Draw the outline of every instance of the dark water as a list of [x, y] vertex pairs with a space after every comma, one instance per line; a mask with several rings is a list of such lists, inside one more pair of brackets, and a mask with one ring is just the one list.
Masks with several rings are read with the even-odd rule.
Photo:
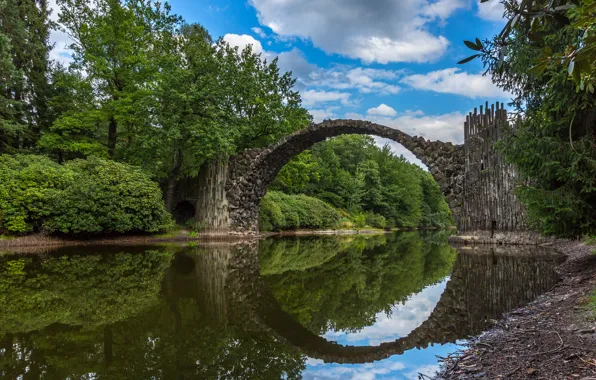
[[516, 248], [502, 248], [458, 251], [447, 245], [447, 232], [421, 234], [412, 232], [375, 236], [276, 238], [249, 244], [194, 246], [111, 247], [64, 249], [33, 257], [11, 253], [0, 256], [0, 377], [10, 379], [190, 379], [202, 378], [249, 379], [304, 378], [309, 379], [417, 379], [419, 373], [432, 374], [438, 367], [435, 355], [444, 356], [457, 349], [457, 342], [482, 331], [490, 320], [513, 308], [521, 306], [552, 287], [557, 281], [553, 268], [561, 258], [544, 251]]

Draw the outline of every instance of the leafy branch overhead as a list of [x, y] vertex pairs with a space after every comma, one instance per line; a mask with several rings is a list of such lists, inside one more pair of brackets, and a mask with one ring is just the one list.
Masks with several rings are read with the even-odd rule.
[[[537, 54], [533, 55], [527, 73], [538, 76], [550, 68], [555, 70], [560, 66], [565, 67], [569, 77], [577, 86], [576, 90], [594, 93], [596, 88], [596, 77], [594, 73], [594, 64], [596, 60], [596, 0], [571, 0], [561, 1], [551, 0], [547, 1], [524, 0], [520, 2], [513, 0], [504, 0], [505, 16], [508, 20], [501, 32], [491, 41], [484, 44], [477, 38], [475, 42], [469, 41], [464, 41], [465, 45], [472, 50], [479, 52], [458, 62], [458, 64], [463, 64], [480, 57], [485, 64], [497, 62], [499, 67], [503, 66], [510, 52], [509, 47], [513, 44], [524, 43], [531, 44], [538, 49]], [[558, 49], [553, 49], [553, 44], [563, 35], [568, 36]], [[481, 0], [482, 4], [491, 0]]]

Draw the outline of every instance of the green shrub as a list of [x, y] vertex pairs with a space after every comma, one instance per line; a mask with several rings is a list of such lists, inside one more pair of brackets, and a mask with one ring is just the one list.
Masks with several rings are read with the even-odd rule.
[[24, 233], [38, 231], [69, 233], [99, 233], [144, 231], [154, 232], [168, 228], [171, 224], [171, 219], [165, 209], [159, 188], [148, 176], [138, 169], [128, 165], [94, 157], [84, 160], [74, 160], [60, 166], [46, 157], [29, 155], [0, 156], [0, 230], [12, 233]]
[[277, 231], [303, 229], [315, 229], [338, 228], [341, 217], [340, 213], [330, 205], [325, 202], [318, 199], [304, 195], [290, 195], [274, 191], [267, 193], [260, 203], [260, 209], [259, 226], [262, 231]]
[[370, 212], [366, 212], [368, 213], [365, 213], [365, 219], [366, 225], [370, 227], [384, 229], [387, 225], [387, 221], [385, 217], [381, 215]]

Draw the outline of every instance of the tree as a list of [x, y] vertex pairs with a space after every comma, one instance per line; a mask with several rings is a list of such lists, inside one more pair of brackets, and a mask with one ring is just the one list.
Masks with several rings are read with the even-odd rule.
[[[152, 57], [155, 40], [160, 38], [163, 33], [173, 33], [180, 24], [180, 18], [170, 14], [170, 6], [147, 0], [136, 1], [130, 0], [122, 2], [118, 0], [59, 0], [60, 12], [60, 21], [74, 42], [71, 46], [73, 53], [73, 68], [85, 73], [93, 88], [98, 109], [87, 111], [97, 113], [102, 125], [108, 153], [111, 158], [115, 158], [119, 147], [125, 147], [135, 140], [139, 128], [151, 122], [149, 103], [153, 100], [154, 77], [159, 70]], [[97, 118], [93, 117], [91, 122], [95, 123]]]
[[101, 142], [102, 132], [102, 111], [97, 105], [93, 90], [93, 86], [89, 78], [85, 78], [81, 73], [71, 68], [66, 69], [58, 65], [52, 73], [52, 95], [48, 102], [55, 120], [47, 131], [42, 135], [37, 144], [40, 149], [56, 159], [60, 163], [66, 160], [77, 158], [84, 158], [91, 155], [102, 157], [107, 157], [106, 145]]
[[379, 148], [371, 136], [348, 135], [334, 138], [318, 144], [294, 158], [281, 170], [270, 188], [290, 194], [304, 194], [318, 198], [336, 207], [347, 211], [357, 227], [372, 226], [380, 228], [397, 226], [402, 227], [433, 226], [442, 227], [453, 224], [448, 206], [438, 185], [429, 173], [408, 162], [402, 157], [395, 156], [388, 145]]
[[496, 85], [513, 94], [512, 106], [520, 117], [511, 121], [511, 127], [500, 145], [507, 159], [515, 165], [526, 180], [520, 185], [519, 194], [526, 208], [530, 224], [547, 234], [576, 235], [596, 231], [596, 100], [594, 85], [596, 65], [596, 4], [593, 0], [579, 1], [562, 0], [549, 2], [524, 0], [520, 2], [505, 1], [506, 10], [505, 14], [509, 21], [502, 32], [491, 40], [465, 41], [466, 45], [478, 52], [461, 63], [480, 56]]
[[48, 84], [49, 64], [49, 52], [52, 47], [49, 42], [49, 35], [52, 24], [49, 20], [49, 12], [46, 0], [1, 0], [0, 5], [0, 90], [0, 153], [33, 148], [40, 134], [48, 125], [49, 111], [47, 101], [50, 89]]

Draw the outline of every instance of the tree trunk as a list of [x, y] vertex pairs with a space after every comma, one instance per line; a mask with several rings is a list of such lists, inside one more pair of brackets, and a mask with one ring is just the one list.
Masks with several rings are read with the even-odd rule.
[[174, 199], [176, 184], [178, 178], [182, 167], [183, 159], [183, 154], [181, 149], [176, 149], [174, 156], [173, 162], [173, 166], [169, 173], [165, 198], [165, 202], [166, 210], [170, 213], [172, 213], [174, 206]]
[[227, 233], [229, 229], [229, 221], [228, 204], [225, 187], [226, 186], [228, 166], [228, 156], [208, 162], [202, 166], [199, 175], [199, 188], [195, 219], [196, 224], [200, 231], [208, 233]]
[[109, 157], [113, 159], [115, 154], [116, 143], [117, 135], [117, 122], [114, 116], [111, 116], [110, 119], [109, 123], [108, 136], [108, 142], [107, 144]]

